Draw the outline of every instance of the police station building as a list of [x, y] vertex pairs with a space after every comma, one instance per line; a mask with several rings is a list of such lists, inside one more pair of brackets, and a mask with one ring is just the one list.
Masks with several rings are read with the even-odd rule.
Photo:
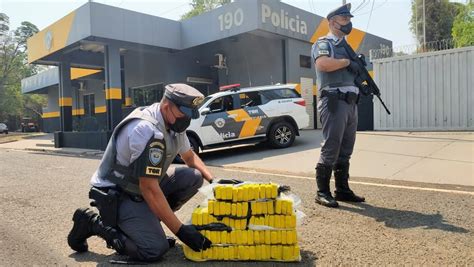
[[[307, 103], [308, 112], [315, 128], [317, 119], [313, 104], [317, 95], [314, 65], [311, 61], [311, 46], [314, 41], [328, 32], [328, 24], [325, 18], [278, 1], [268, 0], [238, 0], [214, 10], [183, 21], [176, 21], [92, 2], [87, 3], [41, 31], [28, 40], [28, 63], [56, 66], [22, 81], [22, 92], [30, 94], [45, 94], [49, 97], [47, 107], [43, 108], [43, 127], [45, 132], [56, 132], [55, 141], [57, 146], [104, 148], [112, 130], [133, 107], [151, 104], [161, 99], [164, 85], [171, 83], [188, 83], [207, 95], [217, 92], [220, 85], [240, 83], [242, 87], [266, 85], [281, 83], [295, 83]], [[354, 29], [347, 40], [356, 51], [368, 55], [369, 50], [391, 45], [391, 41]], [[371, 99], [362, 100], [360, 112], [371, 114], [372, 106]], [[370, 117], [361, 121], [361, 129], [372, 129]]]

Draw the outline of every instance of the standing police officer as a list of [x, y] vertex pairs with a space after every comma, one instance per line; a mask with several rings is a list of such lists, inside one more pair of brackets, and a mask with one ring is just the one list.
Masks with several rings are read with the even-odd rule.
[[[207, 181], [212, 182], [212, 175], [199, 157], [193, 152], [185, 132], [191, 120], [199, 117], [198, 108], [203, 100], [203, 95], [194, 88], [184, 84], [171, 84], [166, 86], [162, 101], [145, 108], [137, 108], [116, 127], [110, 140], [98, 169], [91, 179], [92, 188], [88, 196], [94, 200], [93, 205], [99, 209], [100, 215], [89, 209], [77, 209], [73, 216], [74, 225], [68, 236], [68, 244], [74, 250], [79, 252], [88, 251], [87, 238], [95, 234], [106, 240], [107, 246], [116, 250], [119, 254], [128, 255], [132, 259], [149, 262], [157, 260], [175, 243], [167, 239], [160, 222], [164, 223], [181, 241], [197, 252], [211, 247], [211, 242], [197, 231], [194, 226], [181, 223], [174, 213], [178, 209], [197, 193], [203, 182], [203, 176]], [[171, 163], [178, 153], [188, 167], [170, 168]]]
[[[355, 85], [354, 80], [359, 70], [357, 63], [352, 61], [341, 43], [352, 30], [350, 4], [346, 4], [329, 13], [327, 17], [329, 24], [329, 32], [327, 36], [319, 38], [312, 48], [312, 56], [315, 63], [318, 87], [320, 91], [320, 99], [318, 105], [318, 110], [321, 116], [321, 120], [324, 140], [319, 161], [316, 168], [316, 178], [318, 189], [315, 201], [323, 206], [332, 207], [338, 207], [337, 201], [364, 202], [365, 198], [355, 195], [349, 187], [348, 181], [349, 177], [349, 162], [354, 146], [358, 121], [357, 106], [359, 95], [359, 90]], [[335, 199], [331, 196], [330, 187], [330, 181], [332, 170], [334, 170], [336, 188], [335, 193]]]

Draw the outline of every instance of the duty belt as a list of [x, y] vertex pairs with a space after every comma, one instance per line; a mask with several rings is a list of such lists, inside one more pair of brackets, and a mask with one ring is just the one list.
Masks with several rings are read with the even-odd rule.
[[321, 94], [321, 98], [328, 97], [336, 97], [340, 100], [342, 100], [348, 103], [349, 104], [358, 104], [359, 98], [359, 94], [353, 92], [349, 92], [343, 93], [338, 89], [336, 90], [331, 90], [333, 91], [326, 90], [322, 90]]

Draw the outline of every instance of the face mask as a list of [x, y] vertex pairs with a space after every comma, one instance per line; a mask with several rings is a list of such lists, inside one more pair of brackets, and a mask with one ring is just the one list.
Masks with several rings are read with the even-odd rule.
[[352, 22], [347, 23], [349, 24], [343, 25], [342, 25], [338, 23], [340, 27], [340, 31], [347, 35], [352, 31]]
[[174, 131], [174, 132], [181, 133], [185, 131], [189, 126], [191, 121], [191, 118], [185, 117], [181, 118], [176, 118], [175, 122], [174, 124], [170, 124], [170, 129]]

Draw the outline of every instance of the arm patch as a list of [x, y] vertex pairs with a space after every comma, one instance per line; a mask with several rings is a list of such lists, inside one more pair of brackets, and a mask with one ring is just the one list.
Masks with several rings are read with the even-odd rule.
[[166, 170], [163, 170], [164, 165], [166, 158], [166, 145], [164, 139], [156, 139], [152, 137], [146, 146], [144, 150], [140, 156], [136, 161], [136, 167], [135, 169], [136, 177], [140, 177], [161, 178], [166, 174]]
[[328, 55], [330, 54], [330, 47], [328, 41], [324, 40], [320, 41], [318, 41], [317, 46], [317, 55], [315, 56]]

